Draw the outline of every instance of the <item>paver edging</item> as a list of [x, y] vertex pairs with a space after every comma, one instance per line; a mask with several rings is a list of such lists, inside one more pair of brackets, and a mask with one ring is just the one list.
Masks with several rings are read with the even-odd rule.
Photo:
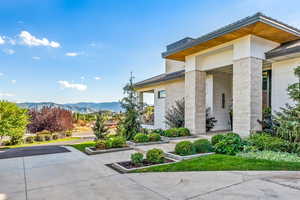
[[135, 170], [140, 169], [151, 168], [149, 167], [160, 166], [170, 164], [172, 164], [177, 162], [179, 161], [171, 158], [166, 158], [175, 162], [170, 162], [158, 164], [147, 166], [134, 168], [128, 169], [124, 167], [116, 162], [111, 164], [111, 166], [117, 170], [122, 172], [124, 173], [128, 173]]
[[131, 141], [127, 141], [126, 143], [131, 146], [140, 146], [149, 145], [162, 144], [169, 143], [169, 140], [166, 138], [165, 138], [160, 141], [148, 142], [142, 143], [138, 143]]
[[101, 150], [94, 150], [90, 147], [86, 147], [85, 150], [85, 152], [89, 155], [101, 154], [105, 153], [116, 152], [121, 151], [134, 150], [132, 149], [134, 148], [130, 147], [114, 148]]
[[215, 152], [205, 153], [200, 153], [191, 155], [183, 156], [175, 154], [171, 152], [166, 152], [168, 153], [164, 153], [167, 158], [171, 158], [179, 161], [184, 160], [186, 160], [199, 157], [211, 155], [216, 153]]
[[176, 137], [172, 137], [160, 136], [164, 139], [169, 140], [180, 140], [185, 139], [196, 138], [199, 136], [195, 135], [192, 135], [188, 136], [184, 136]]

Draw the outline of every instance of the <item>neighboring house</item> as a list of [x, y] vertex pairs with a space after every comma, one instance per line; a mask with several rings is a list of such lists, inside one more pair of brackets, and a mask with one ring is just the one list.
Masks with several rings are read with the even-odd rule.
[[257, 120], [262, 118], [262, 111], [264, 107], [271, 107], [274, 112], [287, 103], [292, 103], [287, 94], [286, 90], [289, 84], [298, 81], [294, 75], [293, 71], [295, 67], [300, 65], [300, 30], [291, 26], [258, 13], [198, 38], [185, 38], [167, 46], [166, 51], [161, 54], [165, 61], [165, 73], [137, 83], [135, 85], [141, 100], [143, 92], [154, 92], [154, 128], [166, 128], [164, 114], [177, 100], [185, 98], [185, 126], [190, 129], [193, 134], [205, 134], [205, 108], [210, 107], [211, 113], [218, 121], [214, 130], [230, 130], [230, 125], [229, 111], [233, 108], [233, 131], [244, 136], [248, 135], [253, 131], [262, 130]]

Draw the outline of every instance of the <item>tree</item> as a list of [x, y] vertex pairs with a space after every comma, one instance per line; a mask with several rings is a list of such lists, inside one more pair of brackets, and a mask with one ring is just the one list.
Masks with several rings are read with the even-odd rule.
[[166, 121], [166, 124], [171, 128], [177, 128], [184, 127], [185, 121], [185, 104], [184, 97], [183, 99], [175, 101], [175, 105], [171, 107], [171, 108], [167, 110], [165, 117]]
[[107, 127], [106, 129], [104, 117], [103, 118], [102, 114], [98, 114], [96, 117], [96, 121], [93, 127], [92, 128], [92, 129], [97, 140], [104, 139], [106, 132], [107, 134], [108, 129]]
[[25, 134], [26, 126], [28, 123], [28, 119], [27, 110], [19, 107], [14, 103], [4, 101], [0, 101], [0, 141], [2, 141], [3, 137], [6, 136], [10, 137], [11, 144], [15, 144], [20, 142], [24, 135]]
[[[171, 108], [167, 110], [165, 118], [166, 120], [166, 124], [171, 128], [177, 128], [184, 127], [185, 123], [185, 102], [184, 97], [183, 99], [175, 101], [175, 105], [171, 107]], [[206, 111], [206, 131], [210, 131], [215, 125], [215, 123], [218, 121], [214, 118], [216, 117], [211, 116], [210, 112], [210, 108], [207, 108]]]
[[27, 127], [30, 132], [34, 133], [39, 132], [45, 130], [47, 130], [51, 132], [57, 132], [69, 130], [73, 128], [73, 120], [71, 111], [66, 110], [59, 108], [55, 108], [43, 107], [40, 111], [35, 109], [33, 109], [29, 111], [30, 119], [30, 123]]
[[294, 102], [296, 104], [292, 105], [286, 104], [285, 107], [282, 107], [280, 112], [276, 112], [274, 118], [275, 121], [277, 125], [276, 126], [276, 130], [275, 134], [279, 137], [283, 139], [287, 140], [291, 142], [300, 142], [300, 66], [298, 66], [295, 70], [295, 75], [298, 79], [298, 82], [297, 82], [293, 84], [288, 87], [287, 91], [290, 97]]
[[140, 114], [139, 111], [139, 106], [137, 102], [137, 95], [134, 86], [132, 73], [129, 80], [129, 83], [123, 88], [125, 96], [121, 101], [121, 105], [124, 110], [124, 117], [120, 123], [118, 129], [119, 130], [121, 130], [122, 135], [128, 140], [132, 140], [136, 133], [140, 131], [141, 127], [139, 119]]

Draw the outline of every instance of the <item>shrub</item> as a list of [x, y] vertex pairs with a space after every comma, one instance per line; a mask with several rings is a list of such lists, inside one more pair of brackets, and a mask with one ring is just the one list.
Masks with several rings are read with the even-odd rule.
[[241, 137], [237, 134], [233, 133], [227, 133], [229, 134], [225, 134], [223, 139], [222, 139], [217, 143], [214, 145], [215, 149], [216, 152], [221, 154], [234, 155], [240, 151], [242, 150], [243, 144]]
[[45, 141], [48, 141], [52, 140], [52, 136], [49, 134], [45, 134], [44, 137]]
[[169, 137], [178, 137], [179, 135], [178, 129], [176, 128], [170, 128], [172, 129], [167, 129], [165, 132], [164, 136]]
[[182, 156], [190, 155], [195, 154], [195, 148], [192, 142], [188, 141], [184, 141], [177, 143], [175, 147], [175, 153]]
[[34, 137], [32, 136], [28, 136], [25, 140], [26, 143], [33, 143], [34, 141]]
[[193, 143], [196, 153], [205, 153], [212, 152], [213, 150], [213, 148], [210, 142], [206, 139], [200, 139], [193, 142], [195, 143]]
[[36, 135], [35, 137], [35, 141], [40, 142], [46, 141], [45, 140], [45, 139], [44, 135]]
[[212, 109], [208, 108], [206, 110], [206, 130], [207, 132], [214, 128], [214, 127], [217, 122], [218, 121], [214, 118], [216, 117], [211, 116], [211, 110]]
[[160, 149], [159, 149], [153, 148], [155, 149], [148, 150], [146, 154], [146, 160], [151, 163], [157, 164], [159, 163], [163, 163], [164, 161], [164, 152]]
[[72, 136], [72, 132], [73, 131], [70, 130], [66, 131], [65, 135], [66, 133], [66, 137], [71, 137]]
[[125, 146], [126, 142], [125, 138], [124, 138], [120, 136], [115, 136], [117, 137], [112, 137], [108, 139], [107, 138], [106, 146], [107, 144], [107, 148], [120, 148]]
[[294, 162], [300, 162], [300, 157], [297, 156], [299, 155], [283, 152], [265, 151], [257, 151], [257, 152], [239, 153], [236, 155], [239, 156], [247, 158], [262, 159], [276, 161]]
[[279, 151], [287, 151], [288, 149], [288, 143], [282, 139], [275, 137], [273, 137], [267, 134], [261, 133], [263, 134], [257, 134], [259, 133], [251, 135], [248, 141], [249, 141], [250, 145], [255, 146], [258, 150], [263, 151], [261, 150]]
[[19, 144], [23, 142], [23, 135], [22, 135], [16, 134], [18, 135], [14, 135], [10, 137], [10, 143], [9, 141], [10, 145], [14, 145]]
[[35, 134], [40, 135], [51, 134], [51, 132], [47, 130], [43, 130], [43, 131], [38, 132]]
[[217, 134], [219, 135], [214, 135], [211, 139], [211, 144], [214, 145], [216, 144], [224, 138], [224, 135], [222, 134]]
[[169, 127], [174, 128], [182, 127], [184, 126], [185, 110], [185, 103], [184, 99], [180, 99], [182, 100], [177, 100], [175, 101], [175, 105], [171, 107], [171, 108], [167, 110], [165, 117], [166, 121], [166, 123]]
[[57, 140], [59, 138], [58, 134], [52, 134], [52, 138], [53, 140]]
[[136, 165], [141, 165], [143, 163], [143, 159], [144, 155], [141, 153], [138, 152], [136, 153], [131, 154], [131, 162]]
[[106, 149], [107, 147], [107, 141], [105, 140], [97, 140], [95, 144], [95, 148], [98, 149]]
[[105, 125], [105, 121], [103, 115], [99, 114], [96, 117], [96, 121], [93, 127], [92, 128], [94, 134], [97, 140], [104, 139], [106, 134], [107, 134], [108, 129]]
[[181, 127], [182, 128], [178, 128], [177, 131], [179, 136], [190, 136], [191, 135], [189, 129]]
[[152, 141], [160, 141], [161, 140], [161, 136], [157, 133], [153, 133], [149, 134], [149, 140]]
[[149, 139], [148, 135], [141, 133], [139, 133], [135, 135], [134, 138], [134, 142], [141, 143], [148, 142], [149, 140]]
[[156, 133], [160, 135], [164, 135], [165, 131], [162, 129], [155, 129], [152, 131], [152, 133]]

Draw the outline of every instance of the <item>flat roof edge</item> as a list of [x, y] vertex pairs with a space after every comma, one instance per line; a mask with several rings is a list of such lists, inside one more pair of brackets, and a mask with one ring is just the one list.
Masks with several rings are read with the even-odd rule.
[[258, 22], [262, 22], [269, 25], [290, 33], [300, 37], [300, 30], [296, 28], [276, 20], [272, 18], [266, 16], [261, 13], [256, 13], [255, 15], [247, 17], [230, 24], [223, 27], [200, 37], [191, 42], [178, 47], [168, 51], [166, 51], [161, 54], [163, 58], [165, 58], [175, 53], [179, 52], [208, 41], [216, 38], [244, 27]]

